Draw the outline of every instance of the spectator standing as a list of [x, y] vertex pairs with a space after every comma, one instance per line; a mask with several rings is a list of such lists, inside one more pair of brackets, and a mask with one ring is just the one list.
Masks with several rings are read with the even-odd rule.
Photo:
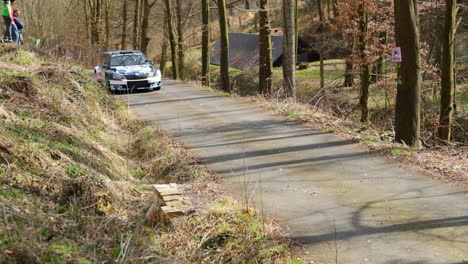
[[12, 37], [12, 31], [14, 22], [13, 13], [13, 7], [15, 0], [1, 0], [1, 14], [5, 22], [6, 29], [5, 30], [4, 37], [4, 41], [9, 42], [13, 41]]

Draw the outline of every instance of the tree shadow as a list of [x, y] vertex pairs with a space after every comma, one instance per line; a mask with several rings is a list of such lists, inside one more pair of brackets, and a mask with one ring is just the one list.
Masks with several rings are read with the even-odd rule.
[[209, 99], [220, 98], [220, 97], [224, 98], [224, 96], [221, 96], [218, 95], [214, 96], [206, 96], [187, 98], [180, 99], [160, 100], [154, 100], [149, 102], [139, 103], [130, 103], [129, 106], [132, 107], [138, 107], [150, 105], [161, 104], [167, 103], [182, 102], [187, 101], [202, 100]]
[[[433, 229], [452, 227], [468, 226], [468, 215], [456, 217], [451, 217], [427, 220], [412, 220], [411, 222], [389, 225], [381, 227], [377, 227], [365, 226], [361, 221], [363, 213], [373, 205], [371, 204], [379, 203], [380, 201], [375, 202], [368, 202], [352, 215], [351, 222], [354, 230], [347, 231], [331, 232], [319, 235], [309, 236], [295, 236], [294, 238], [305, 244], [313, 244], [337, 240], [347, 240], [359, 236], [363, 236], [377, 234], [404, 232], [415, 232]], [[465, 236], [465, 240], [459, 240], [449, 239], [439, 236], [434, 236], [440, 239], [448, 241], [468, 244], [468, 236]]]
[[[353, 144], [356, 142], [353, 140], [340, 140], [338, 141], [327, 142], [321, 143], [308, 144], [297, 146], [291, 146], [279, 148], [275, 148], [264, 150], [248, 151], [241, 153], [235, 153], [205, 157], [202, 160], [204, 164], [210, 164], [219, 162], [223, 162], [241, 159], [257, 157], [265, 156], [282, 154], [286, 153], [303, 151], [315, 149], [333, 147]], [[318, 161], [323, 159], [317, 158]]]
[[[281, 167], [294, 165], [328, 162], [332, 163], [341, 160], [348, 160], [365, 158], [374, 155], [374, 153], [365, 151], [363, 152], [349, 153], [343, 154], [339, 154], [327, 155], [316, 157], [303, 159], [299, 159], [284, 161], [266, 163], [251, 165], [247, 167], [243, 166], [227, 169], [217, 170], [213, 171], [219, 174], [244, 172], [247, 170], [250, 172], [257, 170], [269, 168]], [[200, 160], [204, 163], [203, 159]]]

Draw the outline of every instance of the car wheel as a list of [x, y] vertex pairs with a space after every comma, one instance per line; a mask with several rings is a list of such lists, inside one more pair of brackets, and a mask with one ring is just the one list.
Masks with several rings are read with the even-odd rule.
[[111, 90], [110, 83], [107, 77], [105, 77], [105, 87], [108, 92], [112, 94], [115, 92]]

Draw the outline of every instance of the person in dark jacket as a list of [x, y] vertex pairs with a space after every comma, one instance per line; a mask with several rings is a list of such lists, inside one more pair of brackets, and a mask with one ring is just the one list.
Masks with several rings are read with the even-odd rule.
[[14, 26], [13, 24], [12, 31], [12, 38], [14, 42], [23, 43], [23, 37], [24, 23], [20, 18], [21, 13], [19, 10], [15, 9], [13, 12]]
[[15, 9], [13, 15], [14, 21], [16, 25], [18, 30], [23, 31], [24, 29], [24, 23], [20, 18], [21, 13], [20, 10]]

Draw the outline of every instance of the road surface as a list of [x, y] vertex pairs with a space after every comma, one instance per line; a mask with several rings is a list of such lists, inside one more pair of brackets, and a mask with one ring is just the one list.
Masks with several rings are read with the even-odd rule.
[[429, 264], [468, 263], [468, 194], [454, 187], [410, 171], [406, 171], [378, 156], [358, 148], [352, 141], [268, 114], [253, 105], [215, 94], [192, 85], [167, 81], [161, 91], [123, 96], [142, 119], [156, 122], [186, 146], [195, 157], [224, 179], [223, 185], [242, 201], [249, 201], [249, 206], [262, 209], [266, 215], [277, 218], [286, 231], [294, 238], [304, 244], [304, 251], [317, 263], [337, 263], [406, 264]]

